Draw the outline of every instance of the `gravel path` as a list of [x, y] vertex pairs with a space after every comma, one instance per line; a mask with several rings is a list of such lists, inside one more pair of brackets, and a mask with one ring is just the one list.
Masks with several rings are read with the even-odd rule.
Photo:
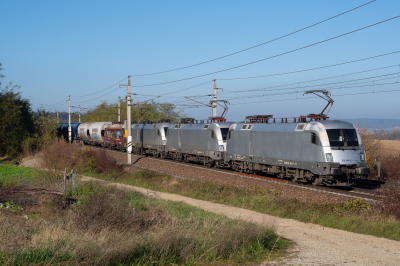
[[[154, 170], [172, 175], [173, 176], [204, 182], [211, 182], [222, 185], [226, 185], [239, 187], [239, 188], [268, 190], [283, 197], [294, 198], [303, 201], [326, 203], [330, 203], [347, 202], [349, 197], [344, 195], [333, 192], [322, 192], [310, 186], [302, 187], [266, 180], [244, 176], [234, 172], [223, 172], [210, 168], [203, 167], [199, 165], [188, 163], [181, 163], [170, 160], [161, 160], [151, 157], [146, 157], [134, 155], [132, 153], [132, 165], [138, 167]], [[127, 159], [126, 153], [107, 150], [108, 154], [120, 162], [126, 163]]]
[[[400, 242], [377, 237], [353, 233], [349, 232], [301, 222], [289, 219], [280, 218], [248, 210], [205, 201], [190, 198], [178, 195], [159, 192], [133, 186], [116, 183], [109, 184], [124, 189], [137, 191], [151, 197], [166, 200], [183, 202], [207, 211], [222, 214], [230, 218], [240, 219], [264, 225], [270, 227], [274, 227], [277, 233], [281, 236], [295, 242], [295, 247], [289, 252], [289, 256], [280, 261], [265, 262], [263, 265], [370, 265], [400, 265]], [[89, 177], [82, 177], [82, 181], [97, 180]]]

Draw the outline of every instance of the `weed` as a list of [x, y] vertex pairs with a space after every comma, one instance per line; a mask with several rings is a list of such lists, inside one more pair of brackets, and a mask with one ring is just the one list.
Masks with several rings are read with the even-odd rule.
[[353, 211], [362, 210], [366, 210], [370, 209], [370, 205], [364, 200], [366, 199], [361, 199], [349, 198], [348, 202], [343, 204], [339, 205], [342, 209], [347, 210], [355, 210]]
[[384, 157], [383, 156], [380, 160], [382, 161], [382, 176], [384, 180], [395, 182], [400, 182], [400, 155], [389, 155]]
[[384, 214], [386, 215], [393, 216], [400, 220], [400, 190], [399, 188], [395, 188], [391, 187], [393, 188], [383, 188], [382, 191], [382, 201], [379, 203], [375, 205], [375, 209], [379, 210], [380, 211]]
[[[295, 198], [289, 198], [283, 197], [281, 190], [268, 189], [262, 190], [256, 187], [251, 190], [241, 189], [236, 187], [206, 182], [199, 182], [174, 178], [165, 174], [159, 174], [153, 171], [153, 175], [157, 178], [144, 179], [141, 173], [137, 173], [132, 175], [122, 175], [117, 179], [113, 179], [106, 175], [105, 176], [95, 175], [94, 176], [102, 179], [116, 181], [132, 185], [165, 192], [178, 194], [203, 200], [221, 203], [287, 218], [290, 218], [306, 222], [315, 223], [324, 226], [347, 230], [354, 232], [374, 235], [380, 237], [384, 237], [397, 240], [400, 240], [400, 233], [398, 229], [400, 226], [400, 218], [394, 219], [390, 217], [397, 217], [388, 215], [382, 211], [382, 207], [372, 208], [372, 205], [363, 199], [356, 199], [350, 198], [347, 202], [341, 203], [324, 204], [301, 201]], [[384, 207], [393, 206], [393, 214], [396, 204], [388, 202]]]
[[230, 220], [220, 215], [212, 214], [178, 202], [170, 202], [147, 198], [142, 194], [123, 191], [93, 183], [86, 185], [79, 185], [71, 194], [80, 195], [81, 203], [70, 206], [68, 211], [57, 220], [42, 220], [47, 213], [43, 208], [48, 208], [45, 204], [37, 217], [30, 213], [30, 219], [23, 218], [24, 213], [9, 212], [0, 210], [0, 224], [0, 265], [56, 264], [65, 264], [118, 265], [127, 264], [156, 265], [179, 264], [191, 265], [196, 264], [241, 264], [251, 262], [260, 262], [274, 249], [281, 253], [290, 243], [278, 238], [272, 231], [256, 225], [236, 220]]
[[119, 164], [114, 158], [108, 155], [106, 150], [102, 149], [91, 149], [89, 152], [90, 157], [91, 157], [89, 161], [91, 167], [93, 167], [93, 159], [95, 163], [95, 169], [92, 169], [97, 173], [109, 173], [114, 171], [115, 172], [123, 172], [123, 165]]
[[14, 204], [13, 201], [8, 201], [10, 202], [1, 203], [0, 201], [0, 209], [5, 208], [3, 209], [16, 210], [22, 210], [22, 208], [21, 207]]

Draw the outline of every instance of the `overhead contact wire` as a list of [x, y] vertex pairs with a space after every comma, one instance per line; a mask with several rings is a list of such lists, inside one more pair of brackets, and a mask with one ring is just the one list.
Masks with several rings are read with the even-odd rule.
[[102, 92], [111, 88], [117, 85], [121, 82], [127, 79], [128, 78], [125, 78], [112, 85], [102, 90], [91, 94], [76, 96], [72, 95], [71, 97], [85, 97], [100, 93], [101, 92]]
[[199, 63], [184, 67], [158, 72], [145, 74], [131, 75], [136, 77], [141, 76], [146, 76], [160, 74], [172, 72], [197, 66], [215, 61], [231, 56], [250, 50], [264, 45], [284, 38], [300, 32], [318, 25], [338, 17], [370, 4], [376, 1], [377, 0], [374, 0], [339, 14], [306, 27], [290, 33], [279, 37], [260, 44], [241, 50], [230, 54], [213, 59]]
[[211, 75], [218, 73], [224, 72], [235, 69], [250, 65], [264, 61], [278, 57], [298, 51], [314, 46], [320, 44], [345, 36], [356, 32], [361, 31], [380, 24], [396, 19], [400, 17], [400, 15], [384, 20], [352, 31], [333, 37], [308, 45], [292, 50], [272, 56], [251, 62], [237, 66], [217, 71], [188, 78], [187, 78], [171, 81], [161, 83], [149, 84], [145, 85], [131, 86], [134, 87], [144, 87], [161, 85], [179, 82], [192, 79], [206, 76]]

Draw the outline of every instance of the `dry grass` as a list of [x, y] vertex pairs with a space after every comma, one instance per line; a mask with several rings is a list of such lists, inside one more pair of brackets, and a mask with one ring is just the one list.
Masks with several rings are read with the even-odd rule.
[[43, 162], [43, 167], [50, 170], [64, 171], [66, 167], [69, 171], [72, 168], [80, 168], [84, 167], [84, 163], [85, 163], [83, 155], [78, 145], [73, 144], [69, 145], [68, 143], [61, 139], [53, 142], [43, 147], [42, 151], [39, 155]]
[[376, 162], [378, 156], [381, 154], [382, 150], [381, 140], [376, 140], [373, 135], [368, 134], [368, 129], [366, 128], [364, 129], [360, 129], [359, 131], [362, 141], [363, 148], [366, 155], [366, 160], [370, 169], [373, 170], [375, 166], [375, 160]]
[[[277, 241], [277, 237], [272, 231], [256, 225], [240, 221], [229, 220], [221, 216], [208, 213], [181, 203], [166, 202], [147, 198], [141, 194], [123, 191], [93, 183], [82, 183], [67, 193], [80, 199], [77, 203], [63, 208], [49, 198], [40, 205], [22, 210], [14, 209], [0, 209], [0, 265], [52, 264], [75, 265], [79, 264], [92, 265], [112, 265], [131, 264], [154, 265], [180, 264], [191, 265], [195, 263], [235, 263], [258, 262], [265, 257], [276, 243], [275, 249], [281, 250], [289, 243], [284, 240]], [[9, 191], [11, 187], [2, 187], [0, 190], [5, 189]]]
[[379, 155], [382, 156], [383, 156], [392, 155], [390, 156], [399, 155], [400, 153], [400, 141], [392, 140], [381, 140], [380, 142], [382, 147]]

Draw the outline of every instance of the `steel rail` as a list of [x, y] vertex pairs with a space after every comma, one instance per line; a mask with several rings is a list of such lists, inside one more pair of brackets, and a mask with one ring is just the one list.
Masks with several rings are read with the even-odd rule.
[[[271, 182], [298, 188], [303, 189], [316, 191], [330, 194], [354, 198], [359, 199], [363, 199], [374, 202], [381, 201], [382, 197], [378, 196], [375, 192], [368, 190], [361, 190], [360, 188], [346, 187], [342, 186], [332, 187], [316, 186], [308, 184], [300, 183], [284, 179], [277, 178], [266, 176], [257, 175], [246, 173], [237, 172], [228, 169], [212, 168], [198, 164], [194, 163], [189, 163], [181, 162], [169, 159], [161, 158], [157, 158], [150, 156], [134, 154], [132, 155], [142, 158], [146, 158], [151, 160], [162, 161], [169, 163], [205, 170], [217, 172], [225, 174], [240, 176], [263, 181], [267, 182]], [[137, 166], [133, 163], [132, 166], [142, 168], [154, 171], [161, 172], [154, 169]], [[122, 151], [110, 150], [106, 150], [112, 152], [123, 153]], [[183, 179], [190, 179], [183, 176], [174, 176]], [[102, 149], [98, 147], [90, 146], [94, 148]], [[345, 189], [353, 189], [347, 191]], [[125, 164], [125, 162], [120, 162]]]

